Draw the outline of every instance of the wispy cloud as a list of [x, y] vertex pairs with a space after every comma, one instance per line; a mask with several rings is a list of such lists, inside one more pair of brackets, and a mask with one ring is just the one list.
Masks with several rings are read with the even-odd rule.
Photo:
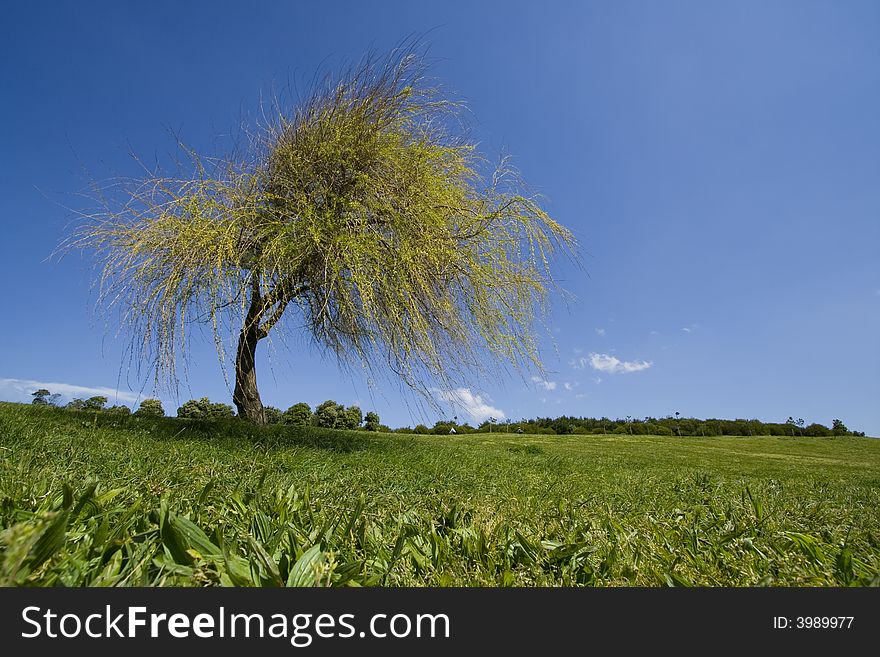
[[622, 361], [616, 357], [609, 354], [590, 353], [589, 356], [583, 356], [571, 362], [572, 367], [576, 369], [584, 369], [589, 365], [592, 369], [609, 374], [621, 374], [641, 371], [652, 367], [652, 362], [643, 360], [639, 361]]
[[592, 378], [593, 382], [597, 385], [602, 384], [600, 383], [604, 380], [601, 377], [597, 376]]
[[31, 393], [39, 389], [47, 389], [53, 394], [59, 394], [66, 398], [100, 396], [106, 396], [111, 403], [125, 402], [134, 403], [142, 397], [137, 394], [119, 391], [115, 388], [103, 387], [93, 387], [57, 382], [47, 382], [8, 378], [1, 378], [0, 383], [0, 395], [14, 397], [13, 401], [31, 401]]
[[466, 413], [477, 423], [481, 423], [491, 417], [498, 419], [504, 419], [506, 416], [503, 411], [488, 404], [481, 395], [475, 395], [469, 388], [461, 387], [453, 390], [445, 390], [437, 391], [437, 395], [440, 400], [450, 403], [459, 408]]
[[597, 328], [596, 327], [595, 332], [598, 336], [603, 337], [606, 335], [606, 330], [603, 328]]
[[660, 334], [659, 332], [655, 330], [651, 330], [650, 333], [650, 335], [655, 336], [659, 336]]
[[531, 380], [535, 383], [541, 388], [547, 391], [555, 390], [557, 386], [557, 382], [553, 381], [549, 381], [542, 378], [538, 376], [533, 376]]
[[574, 390], [574, 389], [580, 385], [580, 383], [576, 381], [574, 382], [565, 382], [563, 385], [565, 390], [570, 391]]
[[691, 333], [697, 328], [697, 324], [690, 324], [690, 325], [686, 327], [682, 327], [681, 331], [685, 332], [686, 333]]
[[692, 332], [692, 329], [688, 327], [684, 327], [681, 329], [683, 332], [690, 333]]
[[574, 348], [573, 349], [573, 353], [577, 355], [583, 353], [584, 350], [581, 348], [576, 347]]

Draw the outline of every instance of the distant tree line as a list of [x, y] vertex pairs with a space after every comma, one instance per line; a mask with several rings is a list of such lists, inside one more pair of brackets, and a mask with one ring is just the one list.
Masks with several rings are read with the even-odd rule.
[[[285, 411], [269, 406], [265, 407], [267, 424], [307, 425], [328, 428], [375, 431], [383, 430], [390, 431], [388, 427], [380, 424], [380, 419], [377, 413], [370, 411], [364, 415], [361, 409], [355, 405], [347, 407], [332, 400], [327, 400], [312, 410], [308, 404], [301, 402], [293, 405]], [[228, 404], [212, 402], [207, 396], [199, 399], [190, 399], [177, 409], [177, 417], [185, 419], [216, 420], [231, 419], [236, 417], [233, 407]], [[104, 396], [94, 396], [87, 399], [75, 398], [63, 407], [73, 410], [126, 414], [132, 414], [131, 408], [124, 405], [106, 406], [108, 399]], [[139, 416], [165, 417], [165, 411], [159, 399], [144, 399], [133, 414]], [[59, 406], [61, 396], [43, 388], [32, 393], [33, 404]]]
[[[394, 429], [380, 423], [379, 415], [371, 411], [364, 414], [356, 404], [348, 407], [328, 399], [313, 409], [305, 402], [294, 404], [284, 411], [271, 406], [265, 407], [267, 424], [281, 424], [341, 429], [424, 434], [461, 434], [491, 432], [563, 435], [568, 434], [616, 434], [678, 436], [740, 436], [757, 435], [817, 437], [844, 436], [865, 436], [865, 432], [849, 430], [841, 419], [833, 419], [830, 427], [817, 423], [807, 425], [803, 419], [791, 416], [784, 422], [765, 422], [755, 419], [701, 419], [680, 417], [679, 413], [661, 418], [592, 418], [565, 416], [500, 421], [490, 417], [477, 426], [458, 421], [458, 417], [438, 420], [432, 428], [422, 424]], [[177, 409], [177, 418], [218, 420], [237, 417], [230, 404], [212, 402], [208, 397], [189, 400]], [[108, 399], [103, 396], [94, 396], [87, 399], [74, 399], [64, 407], [76, 410], [131, 414], [131, 408], [123, 405], [106, 406]], [[159, 399], [144, 399], [133, 415], [162, 417], [166, 414]], [[44, 389], [32, 393], [34, 405], [59, 405], [60, 396]]]
[[438, 420], [432, 428], [422, 424], [394, 429], [395, 433], [435, 434], [493, 432], [564, 435], [569, 434], [614, 434], [680, 436], [718, 436], [729, 435], [742, 436], [757, 435], [823, 437], [851, 435], [864, 436], [864, 432], [850, 431], [841, 419], [833, 419], [830, 427], [817, 423], [806, 425], [803, 419], [788, 418], [786, 422], [765, 422], [755, 419], [702, 419], [671, 416], [660, 418], [592, 418], [562, 416], [499, 422], [492, 417], [475, 427], [467, 423], [460, 423], [456, 420]]

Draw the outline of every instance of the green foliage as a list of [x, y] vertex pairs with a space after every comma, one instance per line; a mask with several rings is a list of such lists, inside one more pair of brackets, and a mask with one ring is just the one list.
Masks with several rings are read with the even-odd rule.
[[336, 428], [341, 426], [344, 421], [344, 406], [332, 400], [327, 400], [316, 407], [313, 417], [313, 422], [316, 426], [324, 428]]
[[269, 425], [278, 424], [282, 424], [284, 420], [284, 416], [283, 412], [279, 409], [275, 407], [269, 406], [264, 407], [264, 411], [266, 418], [266, 423]]
[[107, 396], [93, 396], [86, 400], [85, 399], [83, 410], [95, 411], [99, 411], [103, 410], [108, 400]]
[[365, 424], [364, 428], [368, 431], [380, 431], [380, 418], [378, 414], [372, 411], [366, 413], [365, 420]]
[[812, 437], [826, 437], [832, 435], [832, 431], [823, 425], [816, 423], [814, 423], [807, 426], [804, 430], [804, 435]]
[[232, 418], [235, 414], [231, 405], [220, 403], [212, 403], [208, 397], [203, 397], [198, 400], [190, 399], [177, 409], [177, 417], [191, 419], [215, 420]]
[[165, 413], [160, 400], [152, 398], [150, 399], [145, 399], [140, 403], [139, 407], [133, 415], [141, 417], [164, 417]]
[[106, 409], [106, 412], [115, 414], [124, 415], [131, 415], [131, 410], [129, 406], [123, 405], [115, 405]]
[[48, 405], [48, 398], [51, 394], [49, 390], [45, 389], [39, 389], [31, 393], [33, 399], [32, 403], [36, 405]]
[[286, 424], [298, 426], [306, 426], [312, 423], [312, 411], [310, 406], [306, 403], [300, 402], [288, 408], [284, 413], [284, 423]]
[[[519, 369], [539, 364], [536, 329], [554, 283], [549, 266], [557, 252], [575, 253], [573, 234], [551, 218], [505, 158], [494, 170], [463, 131], [462, 105], [428, 82], [423, 56], [404, 46], [385, 58], [367, 57], [356, 67], [314, 85], [292, 111], [275, 106], [262, 127], [251, 131], [254, 151], [226, 161], [203, 159], [191, 151], [192, 165], [175, 176], [159, 173], [130, 181], [113, 181], [65, 248], [90, 250], [102, 265], [100, 304], [126, 321], [136, 359], [153, 364], [159, 380], [176, 382], [176, 359], [185, 349], [192, 325], [202, 323], [213, 328], [221, 362], [225, 362], [226, 326], [242, 327], [257, 339], [268, 337], [271, 331], [303, 326], [316, 345], [343, 361], [362, 363], [373, 370], [391, 371], [436, 404], [426, 385], [441, 383], [449, 389], [485, 368], [487, 358]], [[280, 322], [289, 308], [297, 314], [297, 322]]]
[[238, 421], [204, 423], [101, 413], [83, 423], [80, 415], [33, 405], [0, 404], [0, 586], [633, 586], [859, 586], [880, 584], [879, 441], [860, 439], [715, 437], [707, 450], [705, 438], [635, 436], [622, 442], [608, 436], [504, 434], [443, 437], [338, 431], [288, 425], [261, 427]]
[[360, 427], [364, 420], [362, 410], [357, 406], [352, 406], [347, 408], [341, 413], [339, 414], [336, 428], [352, 430]]
[[[618, 419], [563, 416], [556, 418], [545, 417], [508, 423], [510, 432], [521, 428], [527, 433], [544, 433], [552, 431], [558, 434], [565, 434], [567, 426], [571, 433], [582, 435], [615, 433], [619, 434], [677, 436], [759, 436], [763, 435], [784, 436], [808, 435], [815, 437], [825, 437], [833, 435], [859, 435], [848, 430], [840, 420], [834, 420], [831, 430], [819, 423], [803, 426], [804, 422], [789, 418], [789, 422], [781, 423], [763, 422], [756, 419], [706, 419], [669, 417], [622, 420]], [[487, 422], [480, 426], [479, 431], [488, 431], [489, 427]]]

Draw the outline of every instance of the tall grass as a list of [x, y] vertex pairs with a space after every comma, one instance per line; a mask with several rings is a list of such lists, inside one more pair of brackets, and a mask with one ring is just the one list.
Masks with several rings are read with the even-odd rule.
[[675, 438], [616, 436], [406, 436], [285, 427], [258, 428], [243, 422], [206, 422], [112, 416], [0, 403], [0, 585], [127, 586], [555, 586], [586, 585], [839, 586], [880, 585], [880, 441], [860, 438]]

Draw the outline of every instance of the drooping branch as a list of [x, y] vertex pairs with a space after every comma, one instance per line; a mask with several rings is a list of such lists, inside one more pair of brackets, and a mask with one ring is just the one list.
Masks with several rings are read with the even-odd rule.
[[304, 102], [290, 112], [278, 106], [277, 115], [253, 135], [254, 153], [239, 161], [203, 160], [193, 153], [190, 176], [169, 177], [147, 172], [143, 179], [111, 186], [101, 209], [86, 216], [88, 221], [70, 247], [94, 249], [101, 264], [100, 303], [119, 310], [139, 358], [152, 360], [158, 374], [175, 381], [175, 360], [186, 353], [186, 341], [192, 324], [210, 323], [222, 362], [230, 334], [258, 341], [290, 325], [280, 322], [286, 314], [297, 313], [315, 344], [346, 362], [362, 362], [367, 368], [387, 367], [426, 394], [434, 383], [453, 387], [487, 362], [509, 364], [516, 368], [540, 367], [535, 324], [546, 309], [547, 294], [556, 286], [549, 265], [556, 252], [575, 253], [574, 235], [548, 215], [506, 160], [491, 168], [461, 128], [461, 104], [425, 78], [424, 58], [412, 47], [405, 47], [384, 58], [366, 58], [340, 76], [323, 80], [307, 93]]

